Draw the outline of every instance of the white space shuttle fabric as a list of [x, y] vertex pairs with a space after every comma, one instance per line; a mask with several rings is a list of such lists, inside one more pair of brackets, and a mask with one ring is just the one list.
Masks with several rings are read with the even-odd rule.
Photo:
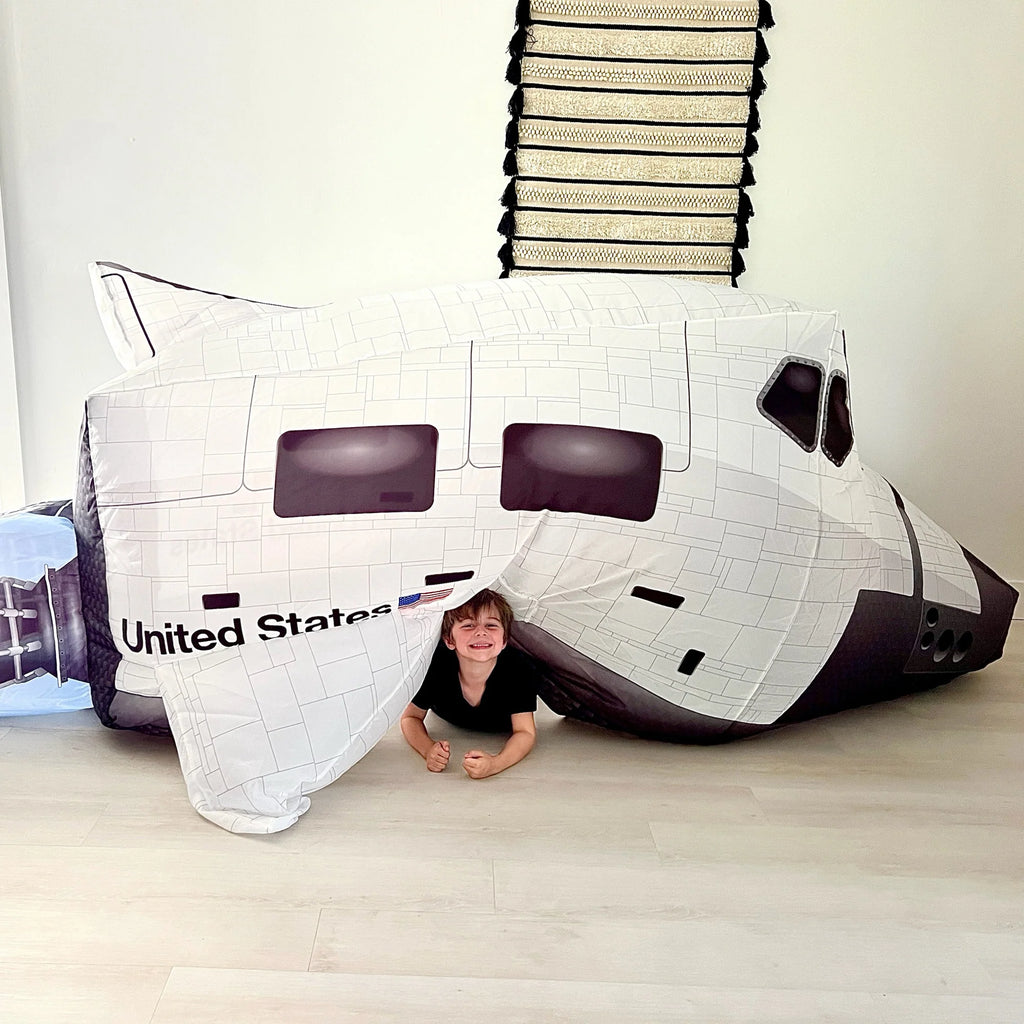
[[[235, 832], [271, 832], [290, 826], [309, 806], [308, 794], [344, 773], [394, 723], [421, 680], [438, 635], [441, 613], [490, 585], [507, 595], [519, 621], [670, 710], [753, 730], [776, 722], [807, 690], [839, 641], [863, 590], [912, 595], [916, 576], [907, 528], [886, 484], [860, 466], [851, 429], [844, 342], [836, 314], [802, 309], [792, 302], [678, 278], [625, 275], [536, 276], [369, 298], [355, 305], [289, 309], [195, 292], [120, 268], [118, 285], [131, 300], [108, 324], [114, 345], [138, 365], [88, 398], [86, 426], [105, 564], [109, 627], [119, 692], [163, 699], [193, 804], [205, 817]], [[950, 586], [977, 602], [977, 587], [958, 563]], [[928, 573], [943, 575], [939, 537]], [[156, 352], [137, 346], [142, 324]]]
[[247, 324], [261, 321], [274, 312], [290, 308], [183, 287], [168, 291], [169, 282], [130, 270], [118, 264], [99, 262], [90, 265], [90, 280], [100, 318], [115, 354], [127, 371], [151, 358], [171, 344], [194, 338], [201, 340], [215, 337], [222, 331], [238, 331]]

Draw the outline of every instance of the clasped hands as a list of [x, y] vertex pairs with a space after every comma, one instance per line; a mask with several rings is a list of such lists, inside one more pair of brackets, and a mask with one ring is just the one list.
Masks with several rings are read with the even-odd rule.
[[[462, 766], [467, 775], [473, 779], [481, 779], [496, 773], [494, 766], [495, 757], [481, 750], [470, 750], [464, 755]], [[428, 770], [435, 773], [442, 772], [448, 767], [450, 756], [450, 745], [448, 741], [441, 740], [434, 742], [425, 760]]]

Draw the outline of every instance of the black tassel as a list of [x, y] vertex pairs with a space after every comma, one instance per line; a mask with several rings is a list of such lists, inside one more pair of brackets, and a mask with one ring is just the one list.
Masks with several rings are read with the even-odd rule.
[[766, 0], [759, 2], [759, 16], [756, 37], [749, 110], [746, 128], [746, 142], [743, 153], [743, 161], [736, 219], [736, 237], [733, 251], [732, 280], [735, 287], [738, 277], [745, 271], [745, 264], [739, 251], [749, 245], [749, 234], [748, 223], [754, 212], [751, 201], [745, 189], [756, 183], [749, 158], [760, 149], [756, 134], [761, 125], [757, 101], [765, 90], [766, 84], [762, 71], [763, 66], [770, 60], [770, 54], [762, 34], [763, 30], [770, 29], [775, 24], [770, 5]]
[[514, 33], [508, 45], [507, 50], [511, 57], [519, 61], [525, 53], [527, 43], [529, 40], [529, 32], [526, 26], [520, 25]]
[[734, 287], [737, 282], [737, 278], [745, 271], [746, 267], [742, 255], [738, 249], [733, 250], [731, 274]]
[[532, 22], [529, 0], [521, 0], [517, 5], [516, 15], [517, 27], [508, 45], [507, 50], [511, 57], [506, 72], [506, 80], [518, 86], [521, 81], [521, 62], [532, 36], [529, 26]]
[[754, 61], [755, 66], [762, 67], [770, 61], [770, 55], [763, 36], [761, 32], [756, 32], [756, 41]]
[[736, 249], [740, 249], [747, 248], [749, 244], [749, 235], [746, 221], [737, 219], [736, 228], [736, 235], [734, 245]]
[[515, 209], [517, 205], [516, 183], [510, 180], [500, 200], [502, 207], [509, 209]]
[[735, 246], [736, 250], [748, 247], [749, 241], [748, 223], [755, 213], [748, 194], [741, 189], [738, 195], [738, 201], [736, 217], [736, 237]]
[[[508, 103], [508, 111], [511, 119], [506, 128], [505, 141], [507, 152], [503, 166], [504, 174], [514, 179], [518, 174], [518, 162], [516, 152], [519, 142], [519, 121], [524, 111], [524, 92], [522, 86], [522, 60], [532, 39], [532, 17], [530, 0], [517, 0], [516, 11], [516, 27], [508, 46], [510, 59], [506, 72], [506, 80], [516, 86]], [[511, 239], [515, 231], [515, 211], [517, 204], [516, 183], [513, 179], [508, 183], [501, 199], [501, 204], [506, 210], [499, 223], [498, 230], [507, 240], [498, 253], [503, 268], [500, 275], [502, 279], [509, 277], [513, 266], [513, 251]]]
[[746, 192], [741, 190], [739, 195], [737, 215], [737, 219], [744, 224], [754, 216], [754, 211], [752, 203], [749, 196]]
[[511, 241], [506, 241], [499, 250], [497, 255], [502, 264], [503, 270], [501, 277], [508, 277], [510, 270], [514, 267], [513, 258], [513, 249]]
[[767, 87], [766, 81], [760, 68], [755, 66], [752, 77], [751, 98], [754, 102], [761, 97]]
[[748, 133], [753, 133], [759, 130], [761, 126], [759, 111], [757, 101], [751, 98], [750, 107], [746, 129]]

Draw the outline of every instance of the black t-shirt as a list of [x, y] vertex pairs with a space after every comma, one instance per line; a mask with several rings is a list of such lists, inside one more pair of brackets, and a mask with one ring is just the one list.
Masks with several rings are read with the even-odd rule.
[[475, 731], [496, 732], [512, 732], [511, 714], [536, 711], [537, 676], [533, 665], [527, 657], [518, 651], [507, 647], [498, 655], [495, 665], [487, 681], [479, 704], [475, 706], [469, 704], [464, 698], [459, 680], [458, 656], [441, 641], [436, 648], [422, 685], [411, 701], [416, 707], [433, 712], [457, 727]]

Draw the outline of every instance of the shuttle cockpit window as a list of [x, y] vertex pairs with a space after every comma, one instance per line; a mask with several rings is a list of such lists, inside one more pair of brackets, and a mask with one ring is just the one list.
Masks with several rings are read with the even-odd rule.
[[433, 505], [438, 433], [432, 425], [365, 426], [286, 431], [278, 440], [274, 495], [274, 512], [281, 517], [424, 511]]
[[823, 454], [838, 466], [842, 465], [852, 449], [853, 443], [853, 430], [848, 398], [848, 386], [846, 378], [841, 373], [834, 373], [829, 381], [825, 404], [825, 420], [821, 444]]
[[504, 429], [500, 502], [506, 510], [546, 510], [603, 516], [643, 522], [654, 516], [659, 489], [663, 450], [662, 442], [654, 435], [608, 428], [576, 425], [515, 423]]
[[790, 357], [781, 362], [772, 377], [761, 391], [757, 401], [758, 407], [764, 416], [776, 424], [805, 450], [812, 451], [817, 443], [823, 385], [824, 371], [820, 365], [806, 360]]

